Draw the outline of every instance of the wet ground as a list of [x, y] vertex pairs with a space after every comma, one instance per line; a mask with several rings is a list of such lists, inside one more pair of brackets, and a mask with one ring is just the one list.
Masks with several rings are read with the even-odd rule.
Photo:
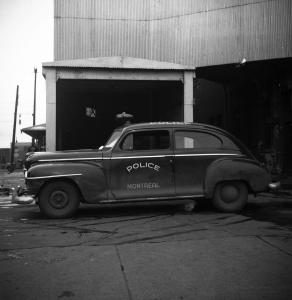
[[263, 195], [255, 200], [252, 196], [246, 209], [241, 214], [219, 213], [205, 202], [199, 203], [191, 213], [184, 212], [180, 206], [165, 205], [151, 206], [128, 206], [112, 207], [82, 206], [74, 218], [62, 220], [50, 220], [41, 215], [35, 204], [6, 206], [0, 202], [0, 299], [169, 299], [292, 299], [292, 194], [281, 193], [277, 195]]

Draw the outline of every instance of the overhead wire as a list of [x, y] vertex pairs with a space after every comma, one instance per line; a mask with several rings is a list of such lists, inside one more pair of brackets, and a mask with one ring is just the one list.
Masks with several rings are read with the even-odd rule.
[[66, 16], [56, 16], [53, 18], [58, 19], [84, 19], [88, 20], [107, 21], [128, 21], [141, 22], [162, 21], [164, 20], [178, 18], [192, 15], [217, 11], [233, 8], [259, 4], [263, 3], [283, 1], [281, 0], [261, 0], [254, 2], [250, 2], [241, 4], [227, 5], [223, 7], [216, 8], [210, 9], [205, 9], [187, 13], [174, 15], [170, 16], [153, 18], [146, 18], [142, 19], [134, 18], [110, 18], [88, 17]]

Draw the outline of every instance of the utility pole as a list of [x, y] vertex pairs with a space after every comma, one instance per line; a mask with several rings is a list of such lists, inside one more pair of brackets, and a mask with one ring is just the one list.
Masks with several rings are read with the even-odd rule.
[[[37, 72], [37, 68], [34, 68], [34, 75], [35, 73], [34, 78], [34, 99], [33, 114], [32, 113], [33, 119], [33, 126], [35, 126], [36, 109], [36, 82]], [[32, 144], [34, 147], [35, 142], [34, 138], [32, 138]]]
[[15, 142], [16, 124], [17, 115], [18, 101], [19, 90], [19, 86], [17, 84], [16, 95], [15, 108], [14, 117], [13, 134], [11, 146], [11, 150], [10, 165], [10, 172], [12, 172], [14, 168], [14, 158]]

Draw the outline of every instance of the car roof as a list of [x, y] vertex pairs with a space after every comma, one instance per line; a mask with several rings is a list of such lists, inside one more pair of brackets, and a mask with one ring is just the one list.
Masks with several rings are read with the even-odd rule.
[[201, 123], [181, 122], [176, 122], [167, 121], [163, 122], [157, 122], [137, 123], [129, 124], [127, 123], [119, 128], [125, 130], [146, 129], [158, 129], [169, 128], [188, 129], [204, 129], [211, 130], [223, 133], [229, 135], [231, 135], [229, 133], [222, 129], [218, 127], [207, 124]]
[[227, 131], [218, 127], [211, 125], [202, 123], [180, 122], [175, 122], [171, 121], [167, 122], [159, 122], [137, 123], [129, 123], [129, 121], [128, 120], [125, 124], [115, 129], [120, 130], [124, 131], [123, 132], [131, 130], [148, 129], [165, 129], [169, 128], [182, 129], [192, 129], [207, 130], [215, 132], [220, 133], [224, 135], [235, 142], [240, 149], [247, 154], [255, 159], [254, 155], [250, 152], [248, 148], [237, 138], [233, 135]]
[[154, 122], [140, 123], [136, 123], [130, 124], [132, 123], [127, 122], [122, 126], [116, 129], [124, 130], [123, 131], [123, 132], [131, 130], [148, 129], [165, 129], [169, 128], [182, 129], [192, 129], [207, 130], [223, 134], [224, 135], [233, 140], [241, 149], [243, 151], [248, 154], [252, 157], [254, 158], [253, 154], [252, 154], [246, 146], [238, 139], [233, 135], [227, 131], [218, 127], [211, 125], [202, 123], [182, 122], [164, 121], [162, 122]]

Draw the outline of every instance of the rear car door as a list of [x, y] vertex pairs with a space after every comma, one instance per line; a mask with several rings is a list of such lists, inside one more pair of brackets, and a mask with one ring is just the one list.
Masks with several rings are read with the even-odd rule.
[[189, 195], [203, 196], [204, 193], [203, 186], [207, 168], [214, 161], [224, 154], [222, 148], [222, 139], [214, 134], [208, 132], [193, 130], [174, 130], [174, 143], [175, 165], [176, 196]]
[[122, 137], [121, 141], [117, 144], [113, 150], [110, 165], [110, 188], [113, 194], [116, 199], [150, 198], [169, 197], [175, 195], [175, 188], [173, 168], [172, 169], [173, 150], [170, 137], [170, 130], [136, 130], [128, 133]]

